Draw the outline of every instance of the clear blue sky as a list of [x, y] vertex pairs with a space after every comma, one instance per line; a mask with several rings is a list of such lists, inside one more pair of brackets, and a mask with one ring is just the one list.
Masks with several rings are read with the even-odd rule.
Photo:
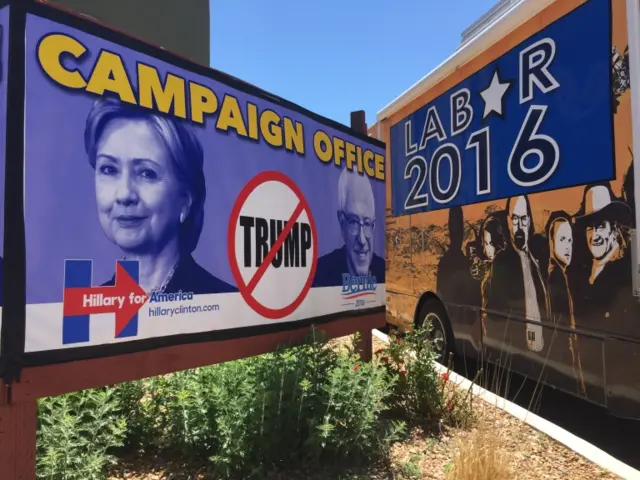
[[495, 0], [211, 0], [211, 65], [320, 114], [345, 124], [349, 124], [349, 113], [353, 110], [365, 109], [368, 125], [373, 124], [378, 111], [454, 52], [459, 43], [461, 32], [495, 4]]

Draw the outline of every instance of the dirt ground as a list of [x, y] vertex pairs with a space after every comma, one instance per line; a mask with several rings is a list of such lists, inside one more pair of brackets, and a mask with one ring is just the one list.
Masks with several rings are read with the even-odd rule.
[[[621, 478], [604, 470], [538, 431], [480, 399], [474, 399], [477, 422], [473, 429], [486, 429], [498, 437], [502, 454], [507, 456], [514, 480], [550, 480], [565, 479], [569, 480], [616, 479]], [[447, 471], [451, 468], [453, 458], [460, 441], [472, 434], [473, 430], [450, 429], [437, 436], [427, 436], [415, 430], [408, 440], [393, 446], [391, 465], [372, 465], [367, 469], [345, 471], [331, 468], [309, 471], [296, 471], [271, 475], [265, 480], [393, 480], [444, 479]], [[209, 479], [214, 477], [177, 465], [167, 464], [158, 459], [142, 465], [138, 462], [122, 465], [109, 480]], [[374, 337], [374, 350], [384, 347], [384, 343]], [[346, 339], [341, 339], [336, 343], [344, 344]]]

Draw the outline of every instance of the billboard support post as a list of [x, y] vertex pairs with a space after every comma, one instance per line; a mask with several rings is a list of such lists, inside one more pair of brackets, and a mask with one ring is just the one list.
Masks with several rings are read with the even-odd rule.
[[37, 400], [33, 399], [18, 403], [10, 402], [10, 386], [2, 385], [0, 389], [0, 468], [3, 478], [21, 480], [36, 480], [36, 443], [37, 421]]
[[[372, 343], [373, 339], [372, 334], [372, 329], [369, 328], [359, 332], [360, 336], [359, 336], [357, 348], [360, 356], [363, 361], [371, 361], [373, 353]], [[350, 127], [355, 131], [362, 134], [367, 135], [367, 129], [365, 113], [363, 110], [359, 110], [350, 112]]]

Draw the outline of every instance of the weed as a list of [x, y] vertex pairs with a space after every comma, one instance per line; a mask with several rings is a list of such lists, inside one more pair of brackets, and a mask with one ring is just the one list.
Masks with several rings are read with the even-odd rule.
[[514, 474], [509, 463], [509, 457], [504, 451], [500, 439], [496, 434], [485, 429], [478, 429], [465, 438], [458, 442], [458, 446], [453, 458], [450, 468], [445, 471], [445, 480], [514, 480]]
[[105, 469], [109, 465], [115, 463], [116, 459], [111, 453], [113, 448], [122, 446], [125, 437], [126, 423], [113, 389], [109, 388], [102, 388], [42, 399], [38, 402], [39, 425], [37, 440], [37, 477], [49, 480], [91, 480], [103, 478]]
[[422, 471], [419, 463], [422, 459], [422, 455], [413, 454], [407, 461], [401, 463], [399, 467], [400, 473], [401, 476], [409, 480], [418, 480], [422, 478]]

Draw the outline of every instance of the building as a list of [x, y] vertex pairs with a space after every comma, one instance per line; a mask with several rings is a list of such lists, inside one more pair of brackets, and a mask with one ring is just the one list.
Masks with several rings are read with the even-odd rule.
[[458, 48], [461, 48], [474, 38], [488, 26], [513, 7], [525, 0], [499, 0], [490, 10], [463, 31], [461, 37], [461, 43]]
[[210, 31], [209, 0], [49, 0], [51, 4], [56, 4], [92, 17], [103, 23], [148, 42], [162, 47], [204, 65], [210, 66]]

